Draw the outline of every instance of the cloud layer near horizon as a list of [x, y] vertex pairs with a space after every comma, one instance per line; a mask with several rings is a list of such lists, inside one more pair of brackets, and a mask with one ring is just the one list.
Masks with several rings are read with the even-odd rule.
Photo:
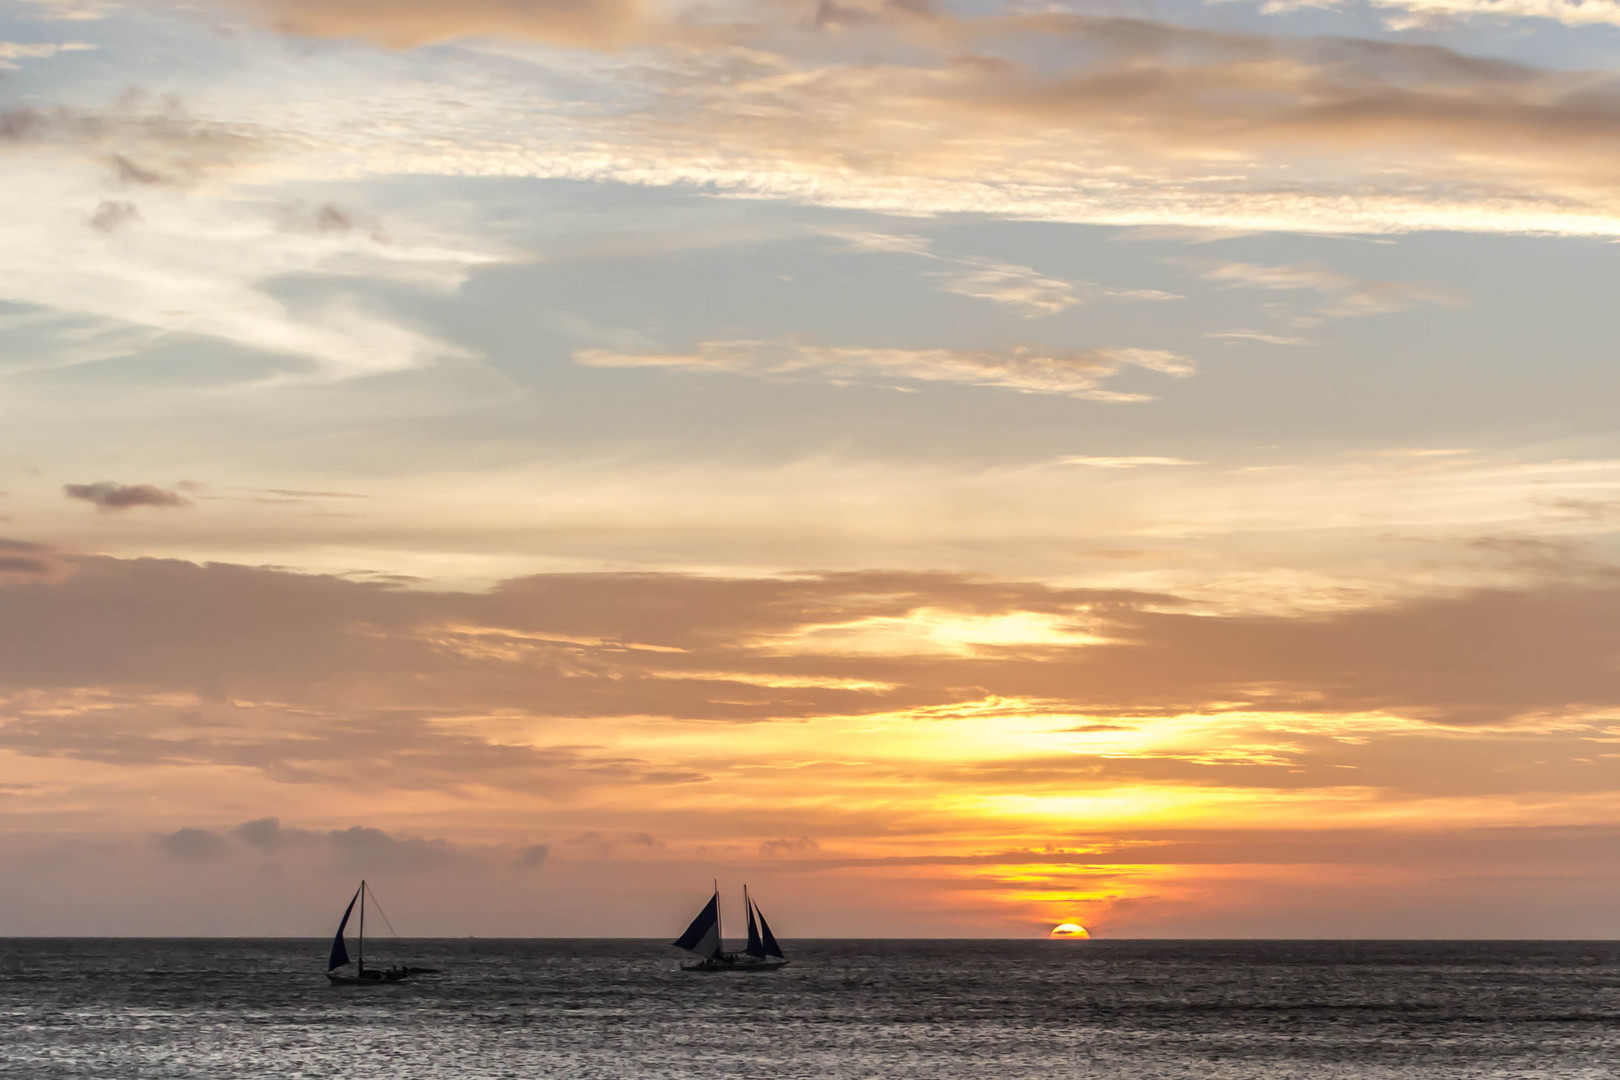
[[1056, 712], [1149, 716], [1204, 712], [1374, 714], [1463, 725], [1545, 719], [1620, 708], [1620, 674], [1608, 660], [1620, 647], [1610, 615], [1620, 598], [1620, 579], [1605, 570], [1577, 580], [1419, 597], [1367, 608], [1287, 616], [1217, 615], [1165, 594], [1067, 588], [949, 574], [865, 572], [737, 580], [665, 573], [544, 574], [505, 582], [487, 593], [427, 592], [319, 575], [164, 560], [72, 557], [66, 577], [15, 579], [0, 591], [0, 681], [20, 688], [190, 694], [203, 701], [279, 699], [311, 706], [340, 689], [368, 708], [504, 710], [544, 701], [544, 716], [639, 716], [756, 721], [961, 705], [992, 698], [1039, 702]]
[[[228, 838], [267, 853], [320, 836], [353, 837], [341, 817], [369, 804], [371, 821], [408, 823], [427, 813], [464, 843], [505, 845], [495, 862], [525, 864], [537, 838], [555, 854], [585, 832], [608, 859], [619, 835], [658, 837], [647, 857], [678, 859], [709, 843], [712, 858], [792, 857], [801, 873], [866, 874], [883, 865], [936, 866], [957, 888], [1036, 864], [1052, 877], [1009, 914], [1042, 917], [1082, 871], [1112, 882], [1082, 902], [1090, 918], [1130, 928], [1132, 904], [1175, 896], [1189, 862], [1267, 863], [1260, 846], [1238, 852], [1254, 829], [1277, 828], [1277, 806], [1335, 808], [1336, 828], [1362, 828], [1379, 864], [1399, 862], [1400, 835], [1441, 818], [1465, 829], [1493, 822], [1498, 801], [1540, 800], [1563, 825], [1589, 824], [1609, 812], [1616, 768], [1606, 752], [1620, 698], [1615, 611], [1620, 585], [1609, 573], [1510, 589], [1481, 590], [1323, 615], [1231, 617], [1191, 611], [1175, 597], [950, 575], [878, 572], [729, 580], [678, 574], [547, 574], [509, 581], [485, 593], [427, 592], [278, 570], [56, 554], [67, 571], [14, 579], [0, 590], [0, 749], [23, 784], [7, 797], [16, 821], [46, 824], [60, 813], [60, 766], [80, 762], [76, 819], [109, 834], [120, 829], [114, 802], [86, 818], [100, 783], [187, 776], [192, 794], [172, 794], [161, 851], [203, 867], [231, 855]], [[223, 823], [211, 807], [222, 782], [256, 799], [303, 806], [295, 826]], [[1157, 854], [1168, 808], [1198, 806], [1206, 829], [1192, 849]], [[453, 849], [375, 841], [375, 857], [450, 858]], [[1119, 876], [1124, 863], [1157, 865], [1154, 883]], [[477, 806], [481, 825], [448, 824]]]

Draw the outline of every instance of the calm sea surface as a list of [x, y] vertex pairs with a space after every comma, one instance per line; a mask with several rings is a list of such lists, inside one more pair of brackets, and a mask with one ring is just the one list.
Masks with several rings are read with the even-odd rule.
[[443, 968], [442, 973], [388, 988], [333, 988], [321, 977], [326, 941], [148, 940], [0, 940], [0, 1077], [50, 1077], [591, 1078], [1064, 1078], [1403, 1078], [1620, 1077], [1620, 943], [787, 942], [793, 965], [772, 975], [685, 975], [662, 943], [480, 940], [387, 942], [383, 957]]

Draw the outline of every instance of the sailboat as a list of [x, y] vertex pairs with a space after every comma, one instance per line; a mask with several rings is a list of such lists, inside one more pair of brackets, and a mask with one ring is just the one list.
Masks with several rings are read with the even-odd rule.
[[673, 945], [697, 956], [698, 960], [680, 965], [683, 971], [698, 972], [760, 972], [777, 970], [788, 963], [760, 909], [752, 900], [745, 885], [743, 890], [747, 920], [747, 942], [743, 954], [727, 953], [723, 948], [718, 887], [717, 881], [714, 894], [683, 934]]
[[[366, 968], [364, 961], [364, 942], [366, 898], [371, 891], [363, 879], [345, 910], [332, 943], [326, 976], [331, 983], [337, 985], [378, 985], [400, 982], [419, 972], [430, 970], [396, 965], [386, 968]], [[344, 936], [346, 927], [358, 904], [359, 910], [358, 950], [354, 972], [339, 971], [351, 963]], [[377, 911], [382, 914], [380, 904]], [[383, 914], [385, 924], [388, 918]]]

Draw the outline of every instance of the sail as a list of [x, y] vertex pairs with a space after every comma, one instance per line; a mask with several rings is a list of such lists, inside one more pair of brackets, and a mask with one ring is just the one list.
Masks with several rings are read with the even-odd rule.
[[689, 926], [683, 935], [672, 944], [677, 947], [709, 959], [719, 956], [722, 947], [719, 923], [719, 900], [717, 892]]
[[761, 911], [754, 905], [752, 914], [757, 913], [762, 940], [762, 956], [785, 959], [784, 955]]
[[765, 947], [759, 931], [755, 916], [755, 907], [747, 897], [745, 889], [745, 903], [747, 907], [747, 943], [745, 949], [745, 954], [751, 957], [766, 957]]
[[333, 970], [351, 963], [346, 947], [344, 936], [345, 929], [360, 895], [360, 890], [358, 890], [346, 909], [333, 940], [329, 960], [328, 971]]

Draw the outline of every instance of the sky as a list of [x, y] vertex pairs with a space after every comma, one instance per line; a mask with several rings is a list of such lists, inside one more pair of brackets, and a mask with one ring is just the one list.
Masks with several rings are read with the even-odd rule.
[[1070, 921], [1101, 937], [1617, 937], [1620, 923], [1620, 379], [1613, 334], [1620, 231], [1620, 2], [1563, 0], [1030, 0], [0, 0], [0, 934], [311, 935], [327, 934], [363, 874], [403, 935], [675, 937], [718, 881], [734, 927], [745, 882], [780, 936], [1035, 937]]

